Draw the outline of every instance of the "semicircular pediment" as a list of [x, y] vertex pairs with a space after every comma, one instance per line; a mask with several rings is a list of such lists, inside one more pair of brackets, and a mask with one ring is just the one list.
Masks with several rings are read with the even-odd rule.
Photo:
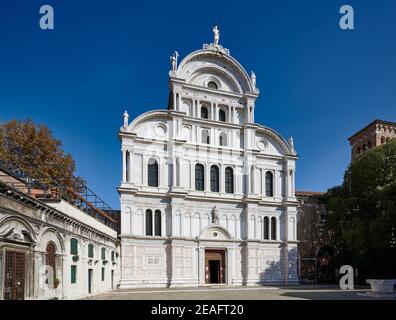
[[211, 240], [225, 240], [230, 239], [232, 238], [230, 234], [227, 230], [220, 226], [216, 225], [211, 225], [202, 231], [199, 237], [200, 239]]
[[233, 57], [226, 55], [222, 55], [216, 52], [205, 50], [198, 50], [185, 57], [183, 61], [181, 62], [177, 71], [177, 77], [183, 79], [188, 83], [201, 86], [205, 86], [205, 80], [211, 76], [216, 77], [221, 81], [221, 86], [220, 90], [241, 94], [254, 91], [250, 78], [244, 68]]
[[204, 87], [208, 87], [208, 83], [212, 81], [217, 84], [218, 90], [226, 91], [236, 93], [242, 94], [243, 91], [239, 83], [237, 78], [231, 73], [221, 69], [217, 66], [213, 65], [205, 65], [207, 66], [198, 69], [194, 71], [190, 77], [186, 81], [186, 83], [190, 84]]

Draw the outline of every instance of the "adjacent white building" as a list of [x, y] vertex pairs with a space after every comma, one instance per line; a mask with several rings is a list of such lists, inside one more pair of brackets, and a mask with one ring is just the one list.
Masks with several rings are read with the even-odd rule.
[[219, 42], [219, 31], [216, 25], [213, 30], [215, 43], [204, 44], [202, 49], [190, 53], [179, 64], [177, 51], [171, 58], [170, 85], [168, 109], [148, 111], [130, 122], [126, 111], [119, 135], [122, 145], [123, 172], [119, 190], [121, 205], [121, 288], [138, 287], [193, 286], [217, 283], [232, 285], [251, 285], [269, 283], [288, 283], [297, 281], [297, 260], [295, 175], [297, 155], [294, 149], [293, 140], [286, 141], [274, 130], [254, 122], [256, 100], [259, 95], [255, 73], [248, 74], [241, 64]]
[[67, 197], [45, 194], [40, 188], [28, 192], [26, 185], [26, 175], [21, 179], [0, 168], [0, 300], [67, 299], [76, 299], [93, 295], [115, 289], [119, 280], [119, 242], [114, 219], [88, 202], [90, 210], [83, 211], [78, 201], [67, 201]]

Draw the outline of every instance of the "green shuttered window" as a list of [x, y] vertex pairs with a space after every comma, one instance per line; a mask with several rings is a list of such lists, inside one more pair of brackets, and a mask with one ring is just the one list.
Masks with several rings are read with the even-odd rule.
[[71, 266], [71, 283], [74, 284], [77, 282], [77, 266]]

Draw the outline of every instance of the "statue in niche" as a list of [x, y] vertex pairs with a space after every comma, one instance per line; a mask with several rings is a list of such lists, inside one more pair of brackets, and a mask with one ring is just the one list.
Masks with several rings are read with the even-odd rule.
[[218, 224], [219, 222], [219, 215], [218, 210], [216, 206], [214, 206], [212, 210], [212, 223], [214, 224]]

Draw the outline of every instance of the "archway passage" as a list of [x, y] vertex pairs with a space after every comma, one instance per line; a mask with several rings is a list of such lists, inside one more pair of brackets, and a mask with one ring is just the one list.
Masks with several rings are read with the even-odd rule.
[[226, 282], [225, 272], [226, 268], [225, 259], [225, 250], [205, 250], [205, 284], [220, 284]]

